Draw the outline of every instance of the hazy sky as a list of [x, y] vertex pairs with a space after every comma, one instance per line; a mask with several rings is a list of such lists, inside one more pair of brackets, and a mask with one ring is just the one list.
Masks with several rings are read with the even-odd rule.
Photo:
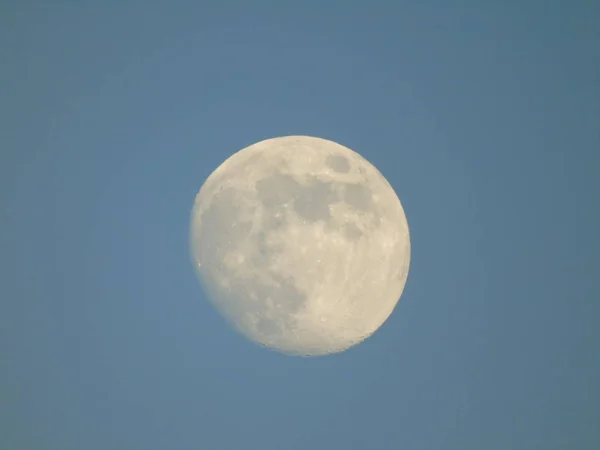
[[[424, 1], [412, 2], [292, 1], [214, 2], [91, 1], [34, 2], [13, 0], [0, 3], [0, 448], [8, 450], [115, 450], [324, 449], [593, 450], [600, 448], [600, 269], [600, 30], [598, 1]], [[195, 195], [210, 172], [235, 151], [262, 139], [289, 134], [313, 135], [337, 141], [361, 153], [382, 171], [402, 199], [412, 233], [412, 264], [404, 296], [389, 320], [372, 338], [342, 354], [312, 359], [288, 357], [253, 345], [230, 329], [205, 298], [191, 266], [188, 248], [189, 215]]]

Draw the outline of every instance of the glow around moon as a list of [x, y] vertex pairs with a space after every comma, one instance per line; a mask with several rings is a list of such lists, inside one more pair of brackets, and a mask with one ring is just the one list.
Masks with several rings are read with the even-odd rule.
[[236, 153], [224, 162], [209, 176], [196, 197], [192, 213], [190, 236], [193, 262], [211, 301], [228, 321], [241, 333], [258, 344], [289, 354], [321, 355], [339, 352], [359, 343], [376, 331], [388, 318], [397, 304], [406, 283], [410, 259], [409, 229], [402, 206], [392, 187], [377, 169], [357, 153], [332, 141], [308, 136], [288, 136], [261, 141]]

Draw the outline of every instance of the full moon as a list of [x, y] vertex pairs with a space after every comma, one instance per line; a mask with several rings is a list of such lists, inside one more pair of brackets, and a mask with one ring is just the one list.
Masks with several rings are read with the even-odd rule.
[[410, 260], [410, 241], [408, 224], [400, 200], [384, 176], [368, 161], [352, 150], [332, 141], [309, 136], [286, 136], [261, 141], [239, 151], [223, 162], [205, 181], [195, 199], [191, 217], [190, 240], [193, 263], [210, 300], [235, 329], [254, 342], [277, 351], [294, 355], [324, 355], [343, 351], [361, 342], [375, 332], [388, 318], [399, 301], [407, 279]]

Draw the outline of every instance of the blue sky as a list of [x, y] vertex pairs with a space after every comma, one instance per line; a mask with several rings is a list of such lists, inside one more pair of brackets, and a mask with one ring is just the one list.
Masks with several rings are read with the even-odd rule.
[[[600, 447], [600, 300], [598, 280], [600, 167], [600, 7], [593, 1], [450, 2], [442, 0], [413, 2], [89, 2], [2, 2], [0, 9], [0, 395], [0, 448], [9, 450], [378, 449], [594, 450]], [[331, 139], [359, 152], [381, 170], [402, 199], [412, 234], [412, 263], [405, 294], [388, 322], [366, 342], [341, 354], [319, 358], [293, 358], [260, 348], [233, 332], [204, 297], [188, 256], [188, 226], [193, 199], [207, 175], [232, 153], [261, 139], [290, 134], [305, 134]]]

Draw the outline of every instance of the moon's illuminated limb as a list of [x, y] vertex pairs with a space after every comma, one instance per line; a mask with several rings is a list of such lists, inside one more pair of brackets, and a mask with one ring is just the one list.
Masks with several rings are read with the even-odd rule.
[[389, 316], [400, 298], [406, 282], [410, 259], [410, 243], [408, 226], [402, 206], [395, 192], [378, 170], [357, 153], [332, 141], [306, 136], [288, 136], [261, 141], [234, 154], [211, 174], [196, 197], [191, 220], [191, 251], [196, 268], [212, 302], [239, 331], [255, 342], [286, 353], [320, 355], [342, 351], [360, 342], [377, 330]]

